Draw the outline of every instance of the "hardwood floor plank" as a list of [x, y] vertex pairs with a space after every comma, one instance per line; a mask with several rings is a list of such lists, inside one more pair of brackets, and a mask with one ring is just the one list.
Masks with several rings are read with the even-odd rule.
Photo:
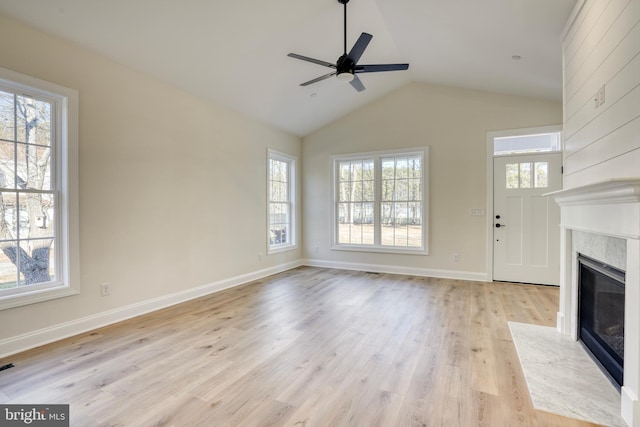
[[322, 427], [327, 425], [327, 420], [333, 412], [333, 399], [336, 395], [335, 389], [329, 387], [320, 385], [314, 389], [308, 398], [304, 400], [303, 404], [295, 409], [287, 421], [281, 425], [288, 427]]
[[494, 356], [496, 351], [493, 346], [494, 341], [488, 328], [481, 326], [472, 326], [470, 340], [470, 386], [474, 391], [483, 392], [488, 394], [499, 395], [499, 388], [497, 382], [497, 375], [496, 360]]
[[252, 413], [248, 415], [241, 425], [249, 427], [261, 427], [282, 426], [291, 417], [292, 413], [295, 408], [292, 406], [276, 400], [266, 400], [256, 407]]
[[502, 283], [489, 283], [302, 267], [6, 358], [17, 366], [0, 373], [0, 403], [71, 403], [71, 426], [364, 426], [491, 426], [555, 426], [584, 427], [590, 424], [536, 411], [532, 407], [508, 327], [507, 320], [553, 326], [558, 305], [558, 288]]

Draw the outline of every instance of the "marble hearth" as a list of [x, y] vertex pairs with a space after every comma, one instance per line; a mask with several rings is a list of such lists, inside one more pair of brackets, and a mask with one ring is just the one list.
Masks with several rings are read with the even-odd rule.
[[559, 191], [550, 194], [561, 207], [561, 260], [560, 303], [557, 326], [561, 334], [577, 340], [578, 306], [577, 254], [580, 253], [615, 266], [626, 272], [625, 297], [624, 378], [620, 398], [620, 409], [622, 417], [629, 426], [640, 427], [640, 405], [638, 399], [640, 392], [640, 177], [629, 179], [617, 179]]

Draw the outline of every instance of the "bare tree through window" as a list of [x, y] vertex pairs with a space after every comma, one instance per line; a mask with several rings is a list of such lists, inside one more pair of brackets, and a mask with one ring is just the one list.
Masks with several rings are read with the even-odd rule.
[[3, 252], [0, 256], [0, 288], [8, 288], [52, 281], [55, 275], [53, 257], [55, 233], [55, 192], [52, 179], [52, 103], [15, 93], [0, 91], [0, 248]]

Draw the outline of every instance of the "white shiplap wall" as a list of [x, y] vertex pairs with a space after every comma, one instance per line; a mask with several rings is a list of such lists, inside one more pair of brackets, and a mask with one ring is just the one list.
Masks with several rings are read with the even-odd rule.
[[[570, 188], [615, 178], [630, 177], [640, 177], [640, 0], [579, 0], [572, 20], [566, 29], [563, 44], [564, 114], [564, 187]], [[597, 96], [604, 85], [604, 102]]]

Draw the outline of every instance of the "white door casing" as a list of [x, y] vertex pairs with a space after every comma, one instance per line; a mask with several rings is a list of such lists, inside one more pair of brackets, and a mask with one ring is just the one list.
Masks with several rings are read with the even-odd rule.
[[562, 157], [561, 153], [547, 153], [494, 157], [493, 199], [493, 280], [553, 285], [559, 285], [560, 259], [560, 209], [553, 199], [543, 194], [562, 189]]

